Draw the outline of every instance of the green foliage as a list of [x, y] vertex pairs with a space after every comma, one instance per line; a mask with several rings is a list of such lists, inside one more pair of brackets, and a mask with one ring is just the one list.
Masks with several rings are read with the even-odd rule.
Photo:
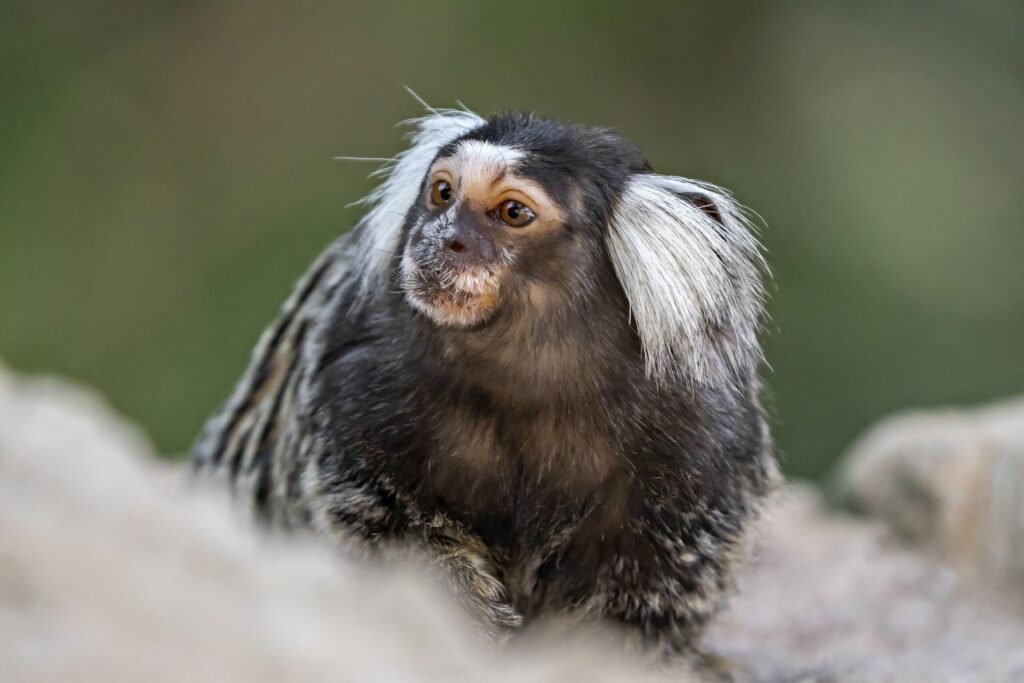
[[147, 428], [163, 451], [180, 453], [240, 373], [258, 333], [319, 248], [353, 225], [360, 212], [344, 206], [368, 191], [367, 167], [333, 162], [334, 155], [388, 156], [400, 148], [392, 123], [419, 113], [403, 83], [437, 106], [461, 101], [480, 112], [519, 107], [618, 129], [644, 146], [658, 171], [706, 179], [729, 187], [768, 224], [763, 237], [776, 278], [767, 341], [769, 399], [786, 468], [795, 474], [819, 476], [856, 432], [877, 415], [910, 404], [976, 401], [1019, 390], [1024, 384], [1024, 202], [1024, 45], [1017, 34], [1024, 18], [1019, 4], [720, 2], [680, 3], [408, 3], [156, 3], [144, 8], [100, 0], [88, 3], [23, 3], [0, 10], [0, 355], [15, 367], [65, 373], [97, 385]]

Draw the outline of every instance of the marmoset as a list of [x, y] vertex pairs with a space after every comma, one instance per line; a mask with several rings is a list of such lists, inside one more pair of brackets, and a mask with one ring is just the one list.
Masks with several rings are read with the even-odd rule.
[[760, 329], [766, 268], [747, 213], [727, 192], [704, 182], [655, 174], [639, 148], [608, 129], [585, 127], [525, 113], [501, 113], [486, 120], [466, 110], [435, 110], [414, 122], [410, 147], [381, 168], [382, 183], [364, 200], [370, 209], [354, 229], [329, 246], [304, 277], [258, 345], [235, 392], [205, 427], [193, 451], [198, 470], [223, 472], [260, 518], [279, 528], [308, 528], [367, 551], [398, 545], [419, 550], [452, 586], [487, 633], [504, 635], [545, 614], [580, 621], [612, 620], [658, 651], [688, 653], [730, 586], [731, 567], [777, 471], [759, 393]]

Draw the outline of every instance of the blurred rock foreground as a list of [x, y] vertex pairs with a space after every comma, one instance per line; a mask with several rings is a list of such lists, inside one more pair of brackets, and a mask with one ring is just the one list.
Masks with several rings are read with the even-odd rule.
[[[691, 680], [687, 671], [654, 672], [591, 639], [529, 636], [499, 652], [477, 641], [427, 580], [407, 568], [373, 569], [346, 561], [310, 540], [263, 537], [231, 512], [223, 494], [189, 489], [179, 468], [156, 460], [144, 437], [89, 393], [56, 380], [16, 378], [0, 369], [0, 681], [265, 681], [278, 680], [393, 681], [600, 681]], [[708, 649], [730, 661], [736, 681], [1024, 681], [1024, 606], [1020, 603], [1024, 464], [1024, 403], [980, 413], [920, 416], [890, 422], [857, 446], [847, 460], [844, 490], [861, 508], [878, 515], [923, 549], [905, 546], [884, 525], [824, 511], [816, 492], [798, 484], [781, 493], [763, 523], [754, 557], [740, 575], [740, 590], [708, 635]]]
[[929, 547], [963, 574], [1000, 584], [1024, 598], [1024, 397], [976, 410], [919, 412], [892, 417], [868, 432], [851, 450], [843, 463], [842, 494], [851, 506], [886, 521], [901, 538]]

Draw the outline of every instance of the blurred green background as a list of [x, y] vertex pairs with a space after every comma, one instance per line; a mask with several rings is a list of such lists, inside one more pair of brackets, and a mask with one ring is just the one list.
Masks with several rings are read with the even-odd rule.
[[145, 427], [164, 452], [180, 453], [239, 375], [260, 329], [272, 318], [294, 280], [325, 244], [357, 222], [359, 209], [344, 206], [370, 189], [366, 165], [334, 162], [335, 155], [389, 156], [401, 148], [395, 122], [420, 113], [403, 84], [440, 107], [460, 100], [481, 113], [518, 107], [618, 129], [644, 147], [657, 170], [710, 180], [730, 188], [768, 223], [763, 238], [775, 276], [766, 346], [772, 370], [765, 374], [781, 455], [788, 472], [813, 477], [823, 474], [847, 442], [873, 418], [903, 406], [982, 401], [1024, 389], [1024, 8], [1021, 3], [665, 2], [636, 3], [564, 2], [445, 3], [199, 2], [130, 3], [94, 0], [74, 3], [1, 3], [0, 35], [0, 357], [19, 370], [65, 373], [96, 386]]

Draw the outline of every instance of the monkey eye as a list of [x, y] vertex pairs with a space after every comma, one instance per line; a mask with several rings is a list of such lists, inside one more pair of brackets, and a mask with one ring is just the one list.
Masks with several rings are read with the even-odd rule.
[[444, 180], [437, 180], [432, 185], [430, 198], [432, 203], [437, 206], [444, 206], [451, 200], [452, 194], [452, 188], [451, 184]]
[[522, 203], [514, 200], [507, 200], [500, 205], [492, 214], [492, 218], [511, 227], [523, 227], [529, 224], [535, 219], [535, 214], [529, 207]]

